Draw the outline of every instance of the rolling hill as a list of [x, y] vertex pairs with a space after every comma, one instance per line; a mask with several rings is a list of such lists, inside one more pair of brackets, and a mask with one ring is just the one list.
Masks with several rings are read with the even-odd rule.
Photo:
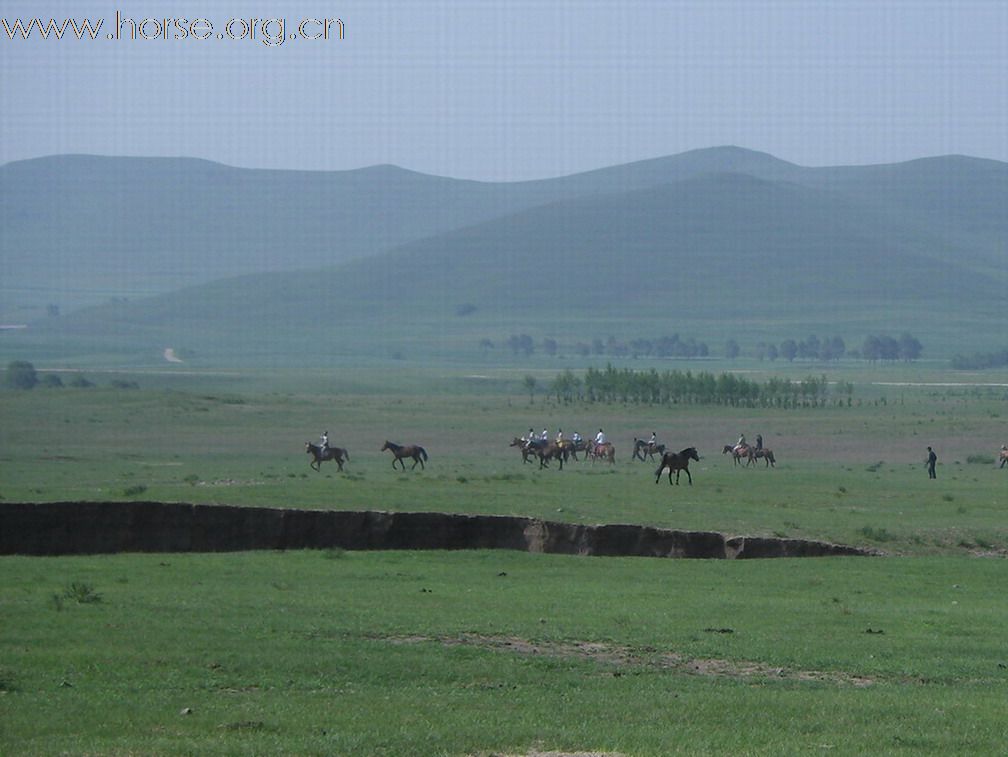
[[[23, 334], [3, 334], [6, 346], [37, 338], [69, 354], [85, 350], [150, 350], [159, 344], [238, 354], [437, 354], [520, 331], [539, 336], [650, 336], [680, 332], [716, 342], [728, 335], [771, 341], [827, 331], [856, 341], [873, 332], [913, 331], [940, 351], [969, 342], [995, 349], [1008, 288], [1008, 164], [951, 155], [883, 166], [805, 168], [741, 148], [713, 148], [535, 182], [492, 184], [431, 177], [388, 166], [345, 172], [248, 171], [192, 160], [62, 157], [0, 166], [4, 292], [52, 293], [79, 288], [85, 302], [116, 294], [116, 301], [33, 323]], [[122, 298], [154, 280], [155, 296]]]
[[[805, 182], [734, 172], [687, 172], [689, 177], [648, 187], [608, 193], [585, 193], [403, 244], [386, 252], [325, 269], [253, 275], [217, 281], [153, 298], [90, 309], [59, 325], [63, 335], [115, 334], [122, 338], [197, 346], [198, 350], [291, 350], [296, 354], [388, 354], [407, 350], [438, 353], [465, 341], [472, 347], [481, 334], [499, 338], [523, 329], [538, 337], [649, 336], [681, 332], [716, 341], [728, 334], [771, 341], [814, 333], [836, 333], [857, 342], [869, 333], [911, 331], [933, 345], [955, 345], [1001, 316], [1008, 296], [1008, 257], [997, 251], [1007, 237], [1003, 215], [977, 204], [928, 206], [947, 172], [928, 170], [933, 187], [916, 173], [935, 164], [914, 167], [908, 180], [883, 170], [884, 181], [815, 169], [786, 169], [792, 178], [806, 176]], [[1004, 192], [1004, 168], [981, 165], [985, 193]]]
[[509, 183], [474, 182], [426, 175], [391, 166], [377, 166], [351, 171], [298, 171], [238, 169], [203, 160], [180, 158], [128, 158], [70, 155], [19, 161], [0, 166], [0, 319], [29, 320], [54, 303], [67, 310], [116, 298], [149, 296], [222, 278], [265, 272], [314, 269], [380, 253], [398, 245], [561, 199], [639, 189], [729, 167], [765, 175], [788, 170], [790, 165], [761, 153], [726, 148], [640, 162], [550, 180]]

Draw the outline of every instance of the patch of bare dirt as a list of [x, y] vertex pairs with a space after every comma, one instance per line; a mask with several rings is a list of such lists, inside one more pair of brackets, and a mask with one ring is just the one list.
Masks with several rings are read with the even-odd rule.
[[463, 634], [455, 637], [383, 637], [384, 641], [395, 644], [408, 644], [435, 642], [448, 646], [472, 646], [523, 655], [588, 660], [616, 668], [615, 675], [623, 667], [640, 666], [658, 668], [691, 675], [740, 679], [773, 679], [795, 681], [814, 681], [859, 687], [874, 685], [875, 679], [837, 671], [796, 670], [758, 662], [707, 658], [689, 658], [675, 652], [658, 650], [653, 648], [636, 649], [622, 645], [599, 642], [575, 641], [532, 641], [512, 636], [491, 636], [475, 634]]

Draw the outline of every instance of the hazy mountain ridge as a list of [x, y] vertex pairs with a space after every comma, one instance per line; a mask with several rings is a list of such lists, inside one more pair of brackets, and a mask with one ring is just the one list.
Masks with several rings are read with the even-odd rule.
[[[981, 321], [1003, 311], [1008, 291], [1008, 163], [950, 156], [888, 166], [805, 168], [739, 148], [715, 148], [541, 181], [499, 185], [442, 179], [383, 165], [346, 173], [335, 190], [332, 175], [307, 172], [268, 172], [272, 189], [264, 192], [258, 172], [229, 169], [212, 163], [176, 161], [170, 166], [181, 186], [217, 187], [216, 209], [237, 224], [252, 206], [261, 217], [247, 227], [309, 268], [312, 258], [297, 240], [269, 237], [267, 205], [279, 185], [292, 198], [310, 195], [304, 203], [289, 201], [283, 211], [318, 238], [325, 238], [320, 220], [336, 197], [353, 197], [358, 250], [373, 244], [372, 253], [338, 265], [222, 279], [153, 298], [100, 307], [46, 325], [76, 333], [149, 330], [165, 338], [196, 339], [199, 332], [326, 333], [326, 319], [390, 324], [396, 317], [441, 323], [443, 331], [465, 326], [455, 314], [471, 305], [481, 317], [502, 324], [541, 312], [544, 321], [575, 321], [582, 313], [616, 321], [636, 318], [792, 320], [796, 322], [905, 324], [921, 311], [934, 323]], [[145, 185], [142, 164], [127, 183], [116, 169], [107, 178], [128, 206], [127, 186], [140, 193]], [[232, 237], [222, 236], [236, 267], [249, 260]], [[182, 212], [177, 191], [165, 204]], [[379, 234], [365, 228], [364, 220], [382, 227]], [[207, 217], [201, 232], [213, 238], [207, 229], [216, 218]], [[415, 215], [441, 214], [414, 224]], [[395, 246], [393, 237], [416, 235]], [[80, 178], [62, 178], [64, 188]], [[426, 235], [430, 227], [449, 227]]]

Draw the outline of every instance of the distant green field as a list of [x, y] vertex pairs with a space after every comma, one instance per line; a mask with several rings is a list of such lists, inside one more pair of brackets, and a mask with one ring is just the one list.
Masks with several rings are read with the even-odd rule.
[[[830, 396], [825, 407], [778, 409], [719, 406], [559, 403], [546, 392], [557, 365], [413, 364], [405, 361], [314, 369], [219, 367], [202, 372], [154, 365], [131, 373], [85, 371], [95, 387], [0, 392], [0, 501], [156, 500], [280, 507], [512, 514], [583, 523], [632, 523], [740, 534], [821, 539], [883, 550], [889, 558], [721, 561], [562, 557], [505, 552], [407, 553], [313, 552], [1, 559], [0, 753], [176, 754], [293, 753], [392, 755], [526, 754], [552, 750], [652, 755], [679, 753], [1000, 753], [1007, 679], [1004, 649], [1008, 471], [995, 467], [1008, 401], [998, 372], [963, 378], [929, 364], [875, 369], [856, 363], [826, 369], [831, 381], [853, 382], [852, 398]], [[603, 426], [617, 448], [617, 464], [570, 462], [562, 471], [523, 464], [510, 438], [542, 426], [589, 435]], [[654, 464], [630, 460], [632, 439], [654, 432], [672, 448], [699, 447], [693, 486], [655, 483]], [[719, 450], [741, 434], [761, 433], [779, 461], [776, 468], [739, 469]], [[323, 430], [351, 455], [343, 474], [329, 462], [316, 474], [302, 449]], [[383, 440], [422, 444], [431, 455], [426, 471], [393, 471]], [[821, 373], [806, 366], [768, 366], [749, 361], [734, 366], [756, 380]], [[928, 444], [939, 453], [938, 480], [928, 481], [923, 463]], [[731, 364], [710, 361], [691, 368], [722, 371]], [[140, 388], [113, 388], [111, 381], [136, 382]], [[523, 377], [538, 379], [531, 398]]]
[[[443, 368], [385, 373], [361, 368], [333, 373], [209, 376], [135, 374], [140, 389], [113, 389], [107, 384], [115, 374], [87, 374], [99, 385], [89, 389], [42, 389], [0, 392], [2, 475], [0, 496], [11, 501], [138, 499], [304, 508], [414, 510], [520, 515], [588, 523], [638, 523], [740, 534], [815, 538], [912, 554], [1003, 551], [1008, 545], [1008, 527], [1003, 518], [1008, 479], [992, 462], [1002, 441], [1005, 389], [934, 386], [944, 373], [917, 370], [932, 386], [880, 386], [858, 373], [851, 407], [840, 396], [827, 407], [791, 409], [560, 403], [545, 395], [550, 379], [545, 370], [531, 404], [519, 370], [473, 373]], [[531, 427], [591, 436], [602, 426], [617, 448], [617, 464], [570, 462], [563, 471], [524, 464], [509, 441]], [[673, 450], [696, 445], [703, 458], [692, 466], [694, 486], [655, 484], [655, 464], [630, 460], [633, 439], [654, 432]], [[760, 432], [777, 457], [777, 468], [740, 469], [720, 449], [744, 432], [752, 439]], [[333, 445], [348, 448], [351, 460], [342, 474], [329, 462], [317, 473], [309, 468], [303, 443], [316, 440], [327, 429]], [[431, 459], [425, 472], [393, 472], [390, 454], [378, 452], [385, 440], [425, 446]], [[929, 444], [939, 453], [939, 480], [928, 481], [922, 464]], [[906, 369], [891, 376], [905, 381], [915, 377]]]

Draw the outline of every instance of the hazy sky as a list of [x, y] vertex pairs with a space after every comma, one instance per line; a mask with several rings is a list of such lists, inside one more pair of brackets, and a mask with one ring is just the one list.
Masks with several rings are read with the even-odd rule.
[[[525, 1], [475, 0], [429, 2], [280, 0], [233, 2], [4, 2], [0, 16], [12, 28], [16, 18], [104, 20], [97, 40], [53, 39], [11, 40], [0, 26], [0, 162], [57, 153], [198, 156], [238, 166], [339, 170], [387, 162], [428, 173], [494, 180], [545, 177], [715, 145], [736, 144], [805, 165], [878, 163], [954, 152], [1008, 161], [1008, 4], [1005, 0], [942, 2], [932, 0], [740, 1]], [[287, 38], [304, 18], [340, 18], [345, 39], [285, 40], [282, 45], [263, 45], [261, 24], [256, 39], [217, 39], [232, 18], [284, 18]], [[162, 39], [110, 39], [117, 13], [132, 19], [206, 19], [214, 25], [211, 38]], [[147, 36], [158, 36], [157, 24], [146, 24]]]

